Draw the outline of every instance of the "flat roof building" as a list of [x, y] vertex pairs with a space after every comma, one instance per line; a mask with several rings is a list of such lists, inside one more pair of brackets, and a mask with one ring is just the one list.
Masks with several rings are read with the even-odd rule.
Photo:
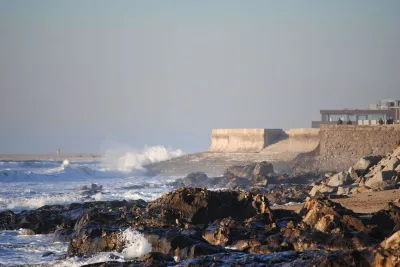
[[383, 119], [385, 122], [389, 119], [393, 119], [396, 124], [400, 119], [400, 100], [382, 100], [377, 104], [371, 104], [369, 109], [352, 109], [330, 110], [320, 110], [321, 117], [321, 121], [312, 121], [312, 128], [319, 128], [321, 124], [336, 124], [339, 119], [340, 119], [345, 123], [350, 120], [354, 124], [377, 124], [378, 119]]

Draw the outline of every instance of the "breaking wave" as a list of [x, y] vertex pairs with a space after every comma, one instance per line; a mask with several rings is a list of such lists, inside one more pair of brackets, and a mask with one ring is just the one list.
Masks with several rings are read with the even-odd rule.
[[134, 170], [140, 170], [144, 171], [146, 165], [166, 160], [184, 155], [183, 151], [179, 149], [168, 149], [162, 146], [154, 146], [152, 147], [146, 147], [142, 150], [137, 152], [124, 152], [121, 150], [116, 149], [107, 151], [104, 158], [103, 163], [106, 168], [123, 172], [131, 172]]

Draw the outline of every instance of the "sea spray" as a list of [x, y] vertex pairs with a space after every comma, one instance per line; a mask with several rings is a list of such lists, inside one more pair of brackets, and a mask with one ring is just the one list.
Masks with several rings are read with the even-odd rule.
[[122, 252], [124, 258], [127, 259], [137, 258], [142, 256], [152, 251], [152, 246], [142, 234], [135, 230], [131, 228], [129, 228], [122, 232], [121, 237], [122, 239], [125, 243], [125, 247]]
[[162, 161], [177, 157], [184, 155], [183, 151], [179, 149], [168, 149], [162, 146], [154, 146], [152, 147], [146, 147], [140, 151], [129, 151], [128, 153], [126, 149], [108, 149], [105, 153], [105, 155], [102, 163], [105, 168], [113, 170], [117, 170], [123, 172], [131, 172], [135, 170], [145, 171], [145, 165]]

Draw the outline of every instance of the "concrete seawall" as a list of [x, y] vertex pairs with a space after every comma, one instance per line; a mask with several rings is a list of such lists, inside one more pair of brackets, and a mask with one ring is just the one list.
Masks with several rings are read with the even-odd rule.
[[213, 129], [211, 137], [211, 144], [208, 152], [232, 153], [257, 153], [269, 145], [275, 142], [285, 134], [281, 129]]

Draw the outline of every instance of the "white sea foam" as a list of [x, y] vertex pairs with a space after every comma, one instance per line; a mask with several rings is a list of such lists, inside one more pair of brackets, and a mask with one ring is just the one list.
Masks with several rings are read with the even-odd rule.
[[136, 258], [140, 257], [152, 251], [152, 246], [142, 234], [135, 230], [130, 228], [129, 228], [122, 232], [122, 238], [125, 243], [125, 247], [122, 252], [123, 255], [125, 259], [129, 259]]
[[41, 207], [45, 205], [66, 204], [77, 202], [82, 202], [82, 196], [77, 193], [70, 193], [68, 194], [60, 194], [42, 195], [34, 197], [29, 198], [25, 197], [21, 197], [10, 199], [4, 198], [0, 198], [0, 202], [5, 203], [6, 209], [11, 209], [15, 211], [19, 211], [27, 209], [32, 209]]

